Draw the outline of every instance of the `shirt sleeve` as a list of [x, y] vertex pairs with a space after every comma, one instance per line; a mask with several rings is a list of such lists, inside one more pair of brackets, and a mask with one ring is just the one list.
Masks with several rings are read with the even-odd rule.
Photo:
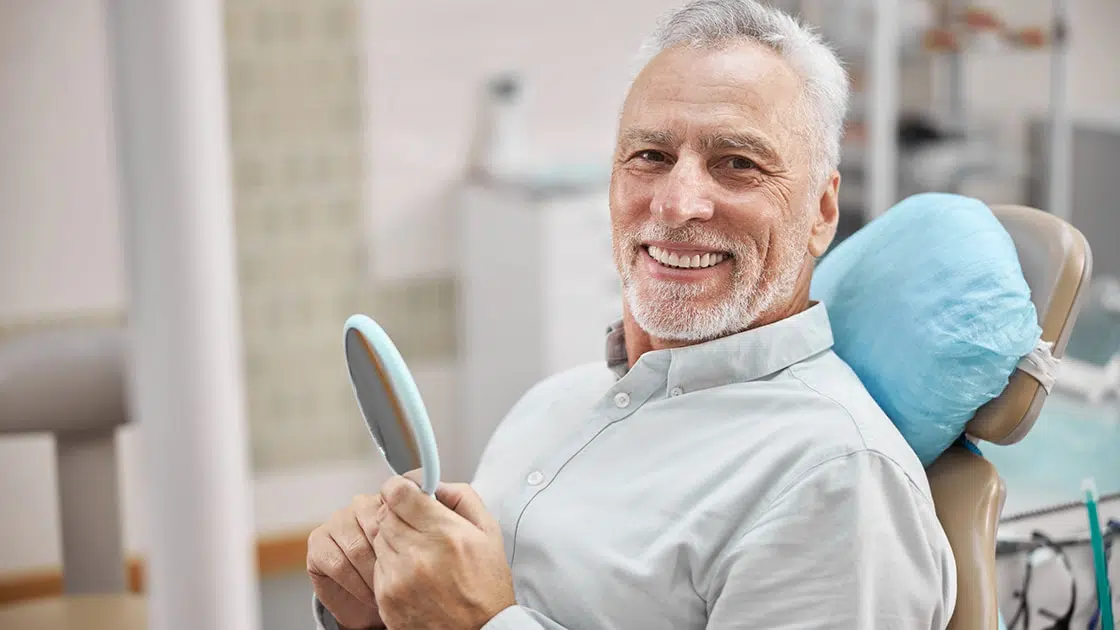
[[[482, 630], [566, 630], [563, 626], [549, 619], [540, 613], [529, 608], [515, 605], [507, 608], [491, 619], [487, 624], [483, 626]], [[313, 613], [316, 624], [315, 630], [340, 630], [339, 626], [331, 614], [314, 595], [313, 597]]]
[[912, 483], [900, 466], [877, 452], [856, 452], [819, 464], [786, 490], [717, 562], [708, 585], [709, 630], [750, 629], [898, 628], [944, 630], [955, 605], [956, 575], [952, 554], [929, 497]]
[[563, 626], [534, 610], [523, 606], [516, 605], [507, 608], [491, 619], [481, 630], [567, 630]]

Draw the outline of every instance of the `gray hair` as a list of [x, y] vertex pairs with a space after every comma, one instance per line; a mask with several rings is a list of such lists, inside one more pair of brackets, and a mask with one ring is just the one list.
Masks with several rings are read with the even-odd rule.
[[680, 46], [717, 49], [738, 42], [748, 41], [760, 44], [774, 51], [792, 65], [802, 80], [802, 103], [809, 123], [817, 128], [809, 130], [810, 138], [820, 149], [815, 155], [813, 167], [822, 176], [838, 165], [844, 124], [847, 113], [850, 89], [847, 75], [837, 55], [816, 33], [787, 13], [754, 0], [694, 0], [665, 17], [641, 48], [640, 61], [643, 66], [661, 51]]

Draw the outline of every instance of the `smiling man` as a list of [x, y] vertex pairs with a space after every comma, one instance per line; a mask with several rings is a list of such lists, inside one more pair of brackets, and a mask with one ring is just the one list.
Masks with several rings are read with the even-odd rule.
[[808, 299], [813, 263], [831, 244], [837, 224], [838, 152], [848, 92], [846, 76], [833, 53], [792, 18], [749, 0], [704, 0], [687, 5], [667, 19], [649, 41], [648, 61], [632, 84], [622, 109], [610, 196], [615, 258], [624, 291], [623, 318], [607, 330], [607, 360], [553, 376], [530, 390], [495, 431], [471, 485], [447, 484], [430, 500], [409, 480], [395, 476], [375, 495], [360, 497], [312, 534], [307, 565], [316, 589], [316, 613], [323, 627], [510, 629], [945, 628], [953, 611], [956, 591], [954, 558], [938, 522], [922, 465], [852, 372], [834, 353], [826, 306]]

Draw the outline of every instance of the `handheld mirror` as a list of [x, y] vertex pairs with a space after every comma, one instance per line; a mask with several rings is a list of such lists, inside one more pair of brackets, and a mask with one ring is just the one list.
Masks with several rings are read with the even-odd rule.
[[368, 316], [358, 314], [350, 317], [345, 324], [344, 341], [345, 355], [352, 387], [369, 432], [389, 466], [395, 473], [400, 474], [420, 468], [423, 476], [422, 491], [433, 496], [440, 477], [440, 465], [433, 429], [418, 389], [402, 357], [385, 331]]

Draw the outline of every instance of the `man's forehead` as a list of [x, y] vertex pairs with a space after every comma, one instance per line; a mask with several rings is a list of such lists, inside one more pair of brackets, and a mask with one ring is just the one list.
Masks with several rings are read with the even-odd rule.
[[716, 49], [671, 48], [655, 56], [636, 78], [626, 99], [620, 120], [620, 141], [639, 132], [657, 131], [678, 136], [689, 135], [703, 141], [713, 140], [718, 135], [735, 137], [736, 127], [753, 136], [765, 136], [775, 140], [787, 136], [791, 126], [801, 124], [795, 116], [800, 95], [800, 79], [789, 63], [775, 52], [758, 44], [742, 43]]

